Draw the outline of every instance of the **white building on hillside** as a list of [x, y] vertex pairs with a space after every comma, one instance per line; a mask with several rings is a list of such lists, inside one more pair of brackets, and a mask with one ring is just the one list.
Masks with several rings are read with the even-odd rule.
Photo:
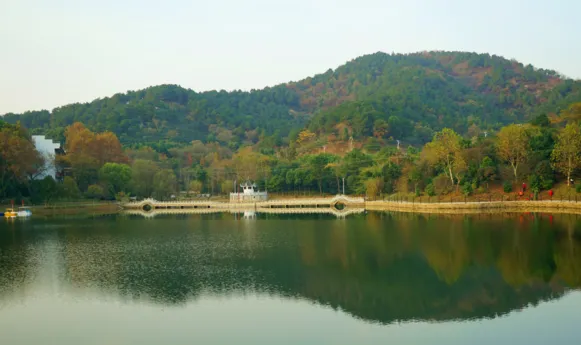
[[60, 144], [56, 143], [42, 135], [33, 135], [32, 137], [36, 150], [44, 157], [45, 161], [45, 165], [43, 171], [34, 179], [42, 179], [47, 176], [51, 176], [56, 179], [55, 155], [57, 150], [60, 148]]
[[230, 202], [247, 202], [260, 201], [264, 201], [268, 200], [268, 196], [267, 192], [261, 192], [257, 190], [257, 186], [255, 183], [251, 183], [248, 181], [240, 185], [241, 192], [235, 193], [230, 193]]

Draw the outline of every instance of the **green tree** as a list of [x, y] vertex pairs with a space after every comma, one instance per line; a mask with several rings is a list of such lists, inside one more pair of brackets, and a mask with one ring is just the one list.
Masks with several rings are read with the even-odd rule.
[[155, 173], [154, 178], [154, 193], [156, 197], [162, 200], [167, 198], [176, 192], [177, 180], [175, 173], [170, 169], [162, 169]]
[[355, 192], [360, 193], [365, 193], [365, 187], [361, 179], [361, 175], [360, 173], [362, 169], [369, 167], [373, 165], [372, 157], [366, 154], [358, 149], [354, 149], [346, 154], [343, 159], [343, 172], [345, 173], [346, 183], [346, 193], [351, 193]]
[[551, 156], [552, 162], [555, 169], [564, 174], [567, 178], [567, 185], [570, 186], [571, 177], [572, 173], [581, 165], [581, 131], [579, 125], [570, 123], [564, 128], [558, 136], [556, 144]]
[[132, 171], [131, 167], [125, 164], [111, 163], [107, 163], [100, 168], [99, 175], [100, 179], [107, 187], [107, 191], [109, 195], [114, 196], [121, 192], [125, 192], [129, 186], [132, 176]]
[[71, 199], [77, 199], [81, 197], [81, 193], [78, 187], [76, 182], [72, 177], [68, 176], [67, 175], [64, 179], [62, 187], [64, 196]]
[[57, 197], [59, 193], [59, 187], [56, 182], [52, 176], [47, 176], [40, 180], [34, 180], [30, 181], [30, 193], [31, 199], [33, 203], [37, 203], [41, 202], [48, 203]]
[[97, 199], [101, 198], [105, 196], [105, 192], [103, 188], [99, 185], [94, 184], [96, 185], [91, 185], [89, 186], [85, 195], [88, 198]]
[[223, 194], [227, 194], [233, 192], [233, 181], [231, 180], [225, 180], [221, 183], [220, 187], [221, 191]]
[[327, 164], [326, 168], [330, 169], [332, 172], [336, 182], [337, 186], [337, 194], [341, 194], [343, 193], [342, 188], [341, 181], [342, 183], [342, 178], [345, 177], [345, 169], [338, 157], [338, 160]]
[[379, 119], [374, 122], [373, 129], [373, 134], [376, 138], [380, 139], [384, 137], [388, 132], [389, 127], [388, 123], [384, 120], [383, 119]]
[[331, 176], [331, 171], [328, 166], [328, 164], [335, 161], [336, 157], [330, 154], [323, 153], [323, 154], [314, 155], [307, 157], [307, 169], [309, 173], [312, 177], [312, 179], [316, 181], [318, 186], [319, 192], [321, 195], [323, 192], [323, 184], [325, 177]]
[[136, 195], [147, 197], [151, 196], [154, 190], [153, 185], [154, 187], [155, 177], [157, 173], [160, 169], [156, 162], [140, 159], [138, 159], [133, 162], [131, 169], [132, 173], [131, 183], [133, 191]]
[[341, 139], [342, 141], [346, 141], [349, 140], [350, 134], [349, 136], [349, 131], [347, 127], [344, 127], [342, 132], [341, 135]]

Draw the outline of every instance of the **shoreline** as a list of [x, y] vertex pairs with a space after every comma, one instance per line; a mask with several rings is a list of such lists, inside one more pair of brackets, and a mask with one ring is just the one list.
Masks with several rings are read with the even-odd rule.
[[[70, 216], [93, 216], [115, 214], [119, 212], [120, 208], [118, 203], [106, 202], [96, 202], [92, 203], [88, 202], [65, 202], [61, 203], [57, 203], [44, 205], [33, 205], [27, 206], [32, 212], [32, 217], [41, 217], [45, 218], [49, 217]], [[6, 206], [3, 206], [2, 210], [11, 207], [10, 205]], [[20, 206], [14, 205], [14, 208], [16, 209]]]
[[[581, 202], [565, 200], [539, 201], [518, 200], [514, 201], [450, 202], [442, 202], [426, 203], [402, 201], [375, 200], [371, 201], [344, 203], [345, 211], [350, 211], [356, 209], [362, 209], [366, 211], [387, 211], [413, 213], [436, 214], [514, 213], [525, 212], [543, 213], [550, 212], [565, 214], [581, 214]], [[130, 210], [139, 210], [123, 207], [124, 205], [117, 203], [69, 203], [29, 206], [34, 216], [44, 217], [85, 215], [89, 216], [118, 214]], [[224, 211], [253, 211], [258, 212], [277, 209], [286, 211], [290, 213], [295, 209], [300, 213], [301, 208], [293, 208], [264, 207], [261, 203], [244, 203], [212, 202], [212, 211], [216, 212], [218, 208]], [[318, 209], [322, 211], [326, 209], [336, 210], [335, 205], [319, 205]], [[285, 199], [275, 199], [273, 204], [283, 206]], [[180, 209], [171, 209], [172, 213], [180, 213]], [[298, 200], [290, 197], [290, 203]], [[333, 198], [323, 198], [327, 201]], [[163, 208], [156, 211], [163, 211]]]
[[365, 205], [365, 209], [369, 211], [391, 211], [421, 213], [469, 214], [480, 213], [502, 213], [525, 212], [553, 212], [560, 213], [581, 214], [581, 202], [563, 200], [541, 201], [527, 201], [523, 200], [515, 201], [467, 202], [429, 203], [401, 202], [377, 200], [378, 201], [366, 201]]

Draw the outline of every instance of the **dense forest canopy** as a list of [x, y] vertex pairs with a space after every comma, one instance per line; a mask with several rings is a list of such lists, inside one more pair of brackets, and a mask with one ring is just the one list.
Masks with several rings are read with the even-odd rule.
[[427, 52], [408, 54], [388, 54], [380, 52], [357, 58], [333, 70], [298, 81], [248, 92], [238, 91], [229, 92], [223, 91], [196, 92], [176, 85], [162, 85], [116, 95], [86, 103], [76, 103], [56, 108], [51, 111], [32, 111], [21, 114], [6, 114], [3, 119], [11, 124], [19, 121], [35, 134], [46, 134], [56, 140], [64, 140], [64, 128], [76, 122], [81, 122], [94, 132], [113, 131], [123, 144], [174, 146], [198, 140], [206, 143], [217, 142], [232, 149], [264, 140], [275, 140], [281, 145], [293, 141], [298, 131], [306, 126], [318, 135], [351, 136], [363, 142], [368, 136], [383, 139], [395, 138], [414, 144], [423, 144], [430, 140], [434, 132], [449, 127], [462, 134], [474, 125], [482, 129], [496, 129], [505, 124], [517, 122], [525, 122], [541, 114], [557, 113], [572, 103], [581, 101], [581, 82], [565, 78], [554, 71], [539, 69], [494, 55], [458, 52]]
[[[250, 179], [269, 192], [335, 194], [344, 191], [349, 194], [364, 194], [371, 198], [397, 193], [401, 195], [430, 196], [453, 194], [466, 196], [493, 192], [492, 186], [501, 186], [504, 192], [517, 191], [517, 185], [527, 180], [535, 197], [561, 180], [581, 188], [573, 179], [581, 169], [581, 82], [565, 78], [556, 72], [538, 69], [488, 54], [449, 52], [426, 52], [406, 55], [378, 53], [357, 58], [336, 69], [300, 81], [248, 92], [211, 91], [199, 93], [173, 85], [162, 85], [81, 104], [66, 105], [52, 110], [4, 115], [1, 127], [6, 143], [1, 149], [0, 164], [13, 167], [14, 174], [1, 177], [0, 198], [19, 197], [46, 202], [55, 198], [124, 198], [128, 196], [170, 198], [180, 193], [225, 194], [233, 191], [235, 182]], [[38, 181], [33, 178], [44, 164], [36, 158], [34, 148], [25, 127], [33, 134], [43, 134], [62, 143], [68, 155], [57, 158], [57, 166], [67, 173], [58, 186], [49, 179]], [[20, 160], [13, 151], [21, 147], [28, 160]]]

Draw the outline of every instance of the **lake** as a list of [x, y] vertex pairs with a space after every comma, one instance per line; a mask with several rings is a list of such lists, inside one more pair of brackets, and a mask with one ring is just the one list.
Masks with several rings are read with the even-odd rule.
[[119, 215], [85, 219], [31, 219], [0, 222], [0, 344], [350, 344], [576, 344], [581, 337], [581, 217], [574, 215], [523, 214], [454, 216], [369, 212], [341, 218], [329, 215], [226, 214], [160, 216], [150, 219], [137, 216]]

